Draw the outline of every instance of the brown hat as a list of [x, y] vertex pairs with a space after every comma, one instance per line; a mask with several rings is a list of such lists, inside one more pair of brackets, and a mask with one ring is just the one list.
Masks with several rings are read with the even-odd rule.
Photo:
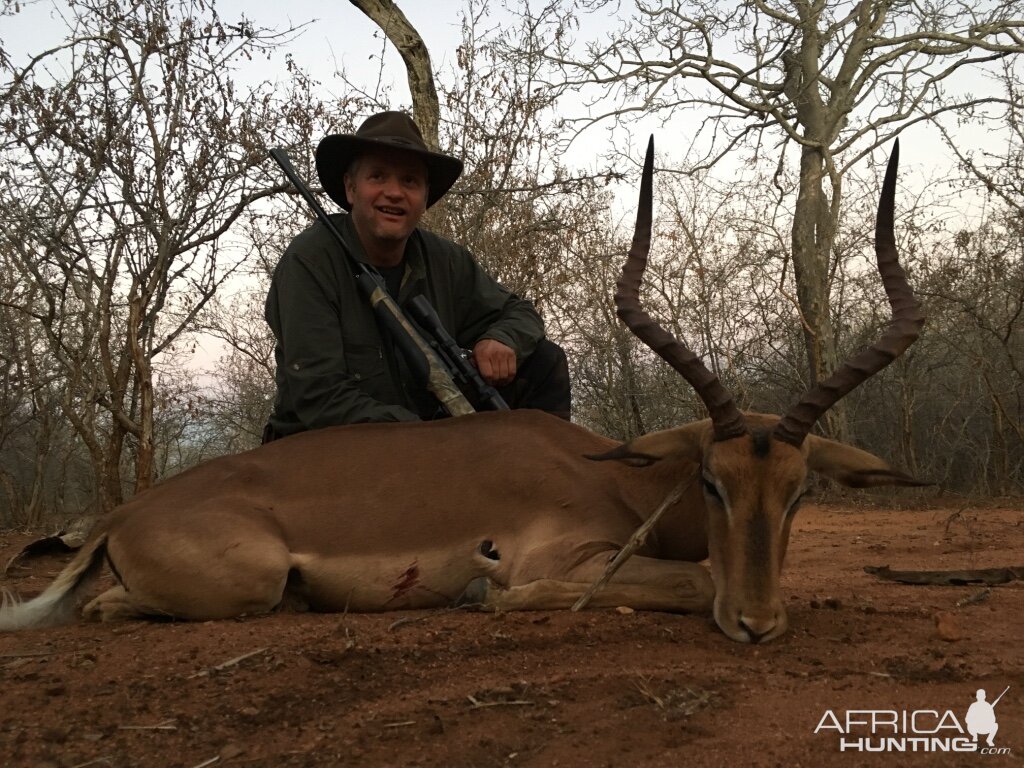
[[372, 116], [365, 120], [354, 134], [337, 134], [325, 136], [316, 149], [316, 167], [322, 186], [329, 196], [345, 210], [352, 210], [344, 188], [344, 174], [353, 160], [363, 152], [376, 149], [399, 149], [413, 153], [421, 158], [427, 166], [429, 190], [426, 204], [428, 208], [438, 201], [451, 187], [462, 172], [463, 164], [460, 159], [428, 150], [417, 125], [408, 115], [396, 111], [387, 111]]

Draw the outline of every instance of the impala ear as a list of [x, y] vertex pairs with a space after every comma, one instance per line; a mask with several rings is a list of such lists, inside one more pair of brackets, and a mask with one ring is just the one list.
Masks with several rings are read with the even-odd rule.
[[692, 461], [699, 462], [703, 453], [705, 442], [711, 440], [710, 420], [705, 420], [680, 427], [647, 434], [624, 443], [606, 453], [586, 455], [585, 457], [594, 461], [619, 460], [635, 466], [647, 466], [664, 459], [688, 459]]
[[896, 469], [880, 458], [866, 451], [841, 443], [809, 434], [805, 440], [808, 447], [808, 468], [847, 486], [857, 488], [877, 487], [890, 485], [915, 487], [932, 485], [936, 483], [916, 479]]

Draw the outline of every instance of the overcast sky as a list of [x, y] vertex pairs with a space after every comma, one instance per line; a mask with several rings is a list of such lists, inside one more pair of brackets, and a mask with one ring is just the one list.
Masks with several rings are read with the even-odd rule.
[[[337, 66], [343, 66], [369, 83], [376, 83], [380, 62], [369, 60], [386, 50], [384, 80], [398, 86], [403, 97], [408, 97], [401, 60], [390, 45], [385, 47], [378, 28], [353, 6], [342, 0], [221, 0], [215, 4], [222, 21], [233, 23], [244, 17], [261, 27], [282, 30], [295, 26], [309, 24], [298, 39], [288, 49], [299, 64], [323, 80], [330, 79]], [[66, 6], [52, 0], [29, 0], [16, 15], [0, 19], [0, 37], [15, 60], [60, 44], [67, 34], [67, 27], [62, 17]], [[399, 3], [402, 10], [425, 39], [430, 49], [436, 69], [446, 68], [460, 38], [459, 10], [464, 6], [462, 0], [433, 0]], [[255, 81], [284, 79], [283, 53], [272, 61], [254, 60], [243, 75]]]
[[[306, 25], [294, 41], [268, 61], [258, 57], [237, 72], [239, 82], [285, 81], [284, 56], [287, 52], [330, 91], [336, 92], [342, 86], [334, 77], [337, 70], [344, 67], [350, 79], [372, 90], [380, 83], [391, 89], [391, 101], [396, 105], [409, 105], [404, 64], [375, 24], [345, 0], [221, 0], [215, 4], [222, 19], [230, 24], [244, 17], [258, 26], [282, 31], [290, 27]], [[30, 0], [16, 16], [1, 19], [0, 35], [15, 61], [60, 44], [68, 33], [61, 15], [66, 7], [58, 0]], [[461, 38], [460, 16], [465, 0], [400, 0], [399, 6], [426, 41], [435, 70], [443, 78], [454, 68], [452, 58]], [[680, 155], [686, 145], [686, 134], [693, 129], [696, 116], [691, 113], [662, 124], [660, 116], [630, 127], [625, 135], [619, 131], [619, 139], [629, 141], [629, 152], [640, 162], [648, 134], [652, 131], [658, 135], [659, 155], [676, 146]], [[932, 163], [946, 154], [931, 131], [915, 128], [912, 143], [905, 148], [904, 168], [908, 171], [924, 159], [914, 157], [917, 149]], [[604, 147], [604, 128], [596, 128], [585, 134], [582, 148], [575, 148], [568, 163], [578, 165]], [[586, 18], [579, 38], [586, 39], [617, 20], [610, 17]], [[500, 2], [495, 2], [490, 21], [496, 24], [504, 18]], [[622, 14], [630, 13], [630, 3], [624, 3]], [[681, 155], [670, 158], [681, 162]]]

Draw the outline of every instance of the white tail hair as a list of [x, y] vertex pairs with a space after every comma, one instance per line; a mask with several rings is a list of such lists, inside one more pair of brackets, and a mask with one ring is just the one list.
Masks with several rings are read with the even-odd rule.
[[77, 594], [99, 571], [106, 550], [107, 534], [103, 533], [81, 551], [43, 592], [36, 597], [24, 602], [5, 589], [0, 604], [0, 631], [8, 631], [55, 626], [71, 622], [75, 618], [77, 603]]

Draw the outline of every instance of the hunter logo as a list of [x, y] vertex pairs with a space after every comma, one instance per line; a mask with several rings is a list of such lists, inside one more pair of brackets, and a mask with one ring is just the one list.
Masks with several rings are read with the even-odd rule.
[[1010, 687], [1008, 686], [991, 705], [986, 700], [986, 690], [978, 689], [976, 693], [976, 700], [969, 708], [965, 718], [968, 731], [977, 743], [979, 735], [987, 735], [987, 746], [994, 747], [994, 738], [998, 730], [998, 724], [995, 716], [994, 707]]
[[995, 710], [996, 706], [1009, 689], [1008, 685], [995, 700], [989, 703], [985, 689], [977, 689], [974, 700], [961, 720], [952, 710], [939, 711], [934, 709], [908, 710], [879, 710], [861, 709], [840, 711], [826, 710], [814, 730], [814, 734], [833, 732], [838, 739], [838, 749], [842, 752], [974, 752], [984, 755], [1009, 755], [1011, 748], [995, 746], [995, 737], [999, 729]]

